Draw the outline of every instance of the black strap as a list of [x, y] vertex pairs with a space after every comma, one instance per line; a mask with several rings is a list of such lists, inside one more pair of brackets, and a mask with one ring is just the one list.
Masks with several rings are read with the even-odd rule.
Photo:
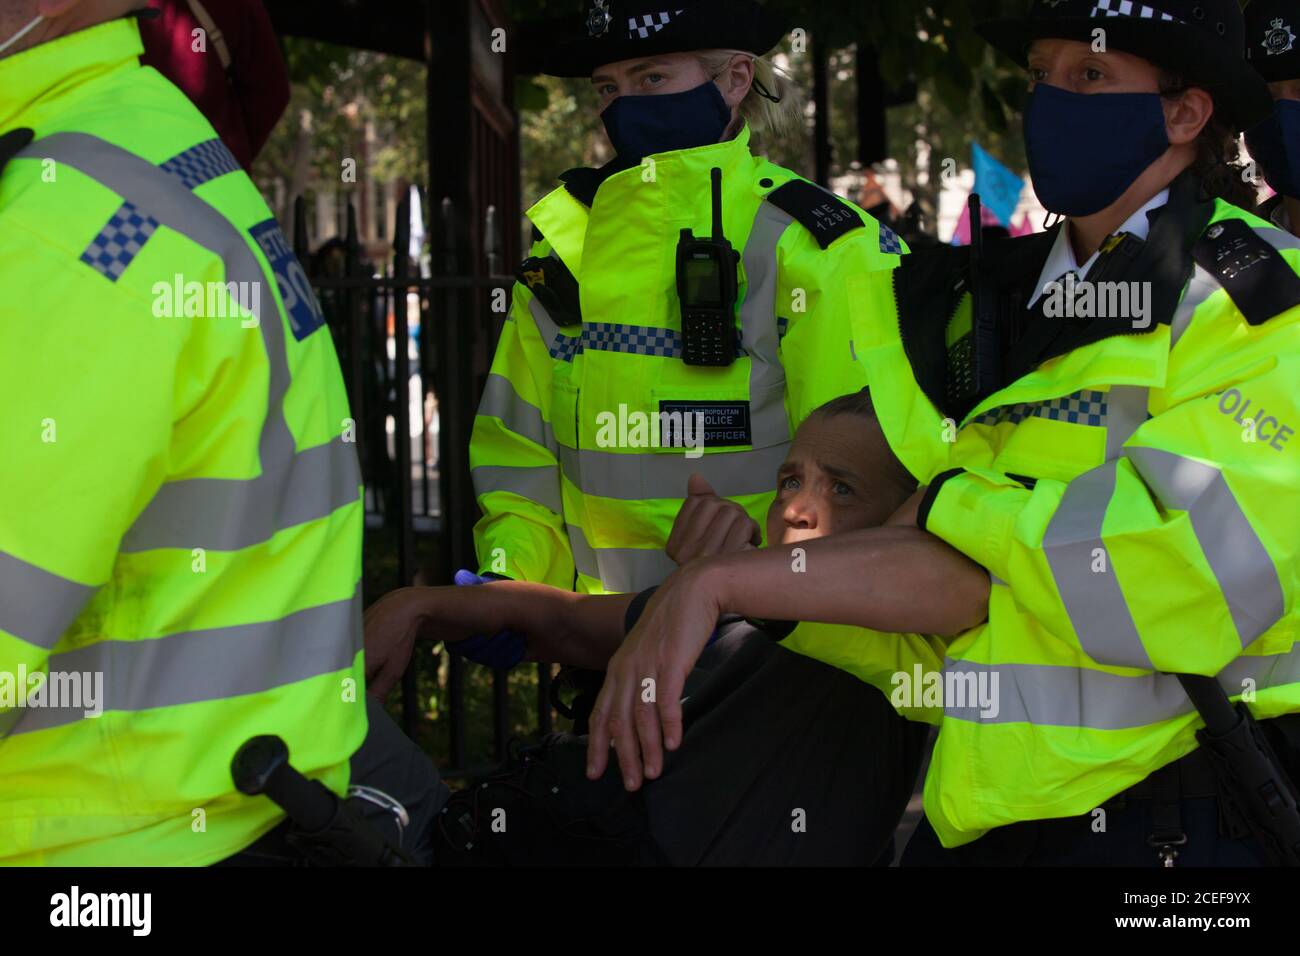
[[657, 585], [637, 594], [630, 603], [625, 613], [624, 624], [624, 634], [630, 633], [635, 626], [649, 601], [657, 590]]
[[[1180, 794], [1184, 800], [1219, 796], [1218, 781], [1214, 766], [1204, 749], [1198, 748], [1172, 764], [1166, 766], [1177, 766]], [[1160, 794], [1156, 777], [1159, 770], [1120, 794], [1124, 800], [1143, 800], [1156, 799]]]
[[1181, 803], [1182, 793], [1180, 778], [1180, 761], [1175, 761], [1158, 770], [1147, 779], [1152, 791], [1152, 831], [1148, 839], [1149, 845], [1154, 848], [1165, 867], [1172, 867], [1178, 854], [1178, 849], [1187, 843], [1187, 837], [1182, 825]]
[[757, 618], [744, 618], [746, 622], [771, 640], [777, 642], [783, 642], [797, 627], [799, 622], [779, 620], [769, 620]]
[[1243, 701], [1234, 705], [1217, 679], [1199, 675], [1181, 674], [1177, 677], [1206, 725], [1195, 735], [1214, 766], [1220, 781], [1221, 818], [1244, 823], [1276, 865], [1300, 866], [1300, 806], [1296, 803], [1300, 791], [1292, 781], [1283, 762], [1278, 759], [1264, 731]]

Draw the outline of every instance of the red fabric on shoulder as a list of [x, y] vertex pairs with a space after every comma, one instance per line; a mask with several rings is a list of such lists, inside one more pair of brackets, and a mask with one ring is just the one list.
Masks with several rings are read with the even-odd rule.
[[185, 0], [150, 0], [149, 6], [160, 11], [156, 17], [138, 21], [145, 50], [140, 62], [158, 70], [186, 94], [205, 116], [245, 170], [249, 168], [287, 106], [290, 93], [287, 71], [272, 25], [261, 0], [200, 0], [228, 47], [231, 58], [230, 71], [224, 70], [215, 43], [208, 36], [205, 51], [194, 51], [195, 30], [203, 27]]

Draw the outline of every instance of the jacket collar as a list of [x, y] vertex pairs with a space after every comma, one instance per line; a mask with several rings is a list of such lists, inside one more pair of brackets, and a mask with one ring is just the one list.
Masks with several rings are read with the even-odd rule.
[[598, 192], [605, 183], [612, 180], [619, 183], [639, 180], [643, 169], [653, 161], [656, 179], [672, 184], [683, 179], [692, 180], [697, 173], [707, 183], [711, 168], [722, 168], [724, 179], [753, 160], [749, 149], [751, 131], [746, 123], [734, 138], [705, 146], [653, 154], [641, 163], [630, 167], [617, 158], [600, 168], [577, 168], [566, 171], [559, 177], [567, 192], [589, 209], [593, 206]]
[[132, 17], [112, 20], [41, 44], [0, 60], [0, 131], [32, 123], [28, 115], [37, 104], [57, 97], [95, 77], [128, 65], [136, 65], [143, 49], [136, 20]]
[[[584, 240], [591, 209], [600, 193], [603, 211], [608, 194], [640, 187], [643, 166], [625, 167], [615, 162], [599, 168], [575, 168], [561, 175], [562, 186], [548, 194], [526, 212], [526, 216], [547, 239], [556, 253], [575, 276], [580, 275]], [[708, 194], [711, 168], [717, 167], [723, 170], [724, 190], [737, 174], [752, 181], [754, 158], [749, 148], [750, 130], [746, 124], [735, 138], [717, 144], [653, 155], [656, 182], [669, 192], [669, 202], [680, 198], [677, 194], [692, 190], [699, 194]]]
[[[1038, 283], [1027, 305], [1031, 310], [1042, 295], [1047, 284], [1060, 279], [1068, 272], [1073, 272], [1077, 278], [1082, 279], [1101, 255], [1097, 250], [1083, 263], [1077, 262], [1069, 236], [1068, 225], [1063, 223], [1056, 240], [1040, 275]], [[1164, 188], [1130, 216], [1111, 236], [1128, 233], [1145, 242], [1150, 234], [1150, 216], [1167, 203], [1169, 198], [1169, 188]]]

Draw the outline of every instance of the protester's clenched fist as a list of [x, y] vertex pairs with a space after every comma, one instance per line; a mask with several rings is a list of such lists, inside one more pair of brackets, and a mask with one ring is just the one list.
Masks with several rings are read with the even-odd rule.
[[687, 496], [675, 520], [665, 548], [666, 552], [677, 564], [682, 565], [696, 558], [747, 550], [759, 546], [762, 538], [761, 528], [739, 504], [719, 496], [700, 474], [692, 474], [688, 481]]

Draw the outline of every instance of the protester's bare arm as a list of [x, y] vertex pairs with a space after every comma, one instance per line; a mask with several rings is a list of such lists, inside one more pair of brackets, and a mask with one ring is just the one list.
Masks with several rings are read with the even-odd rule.
[[[674, 572], [657, 591], [631, 633], [608, 663], [606, 679], [592, 715], [587, 772], [594, 778], [603, 773], [613, 741], [626, 787], [636, 790], [644, 775], [654, 779], [662, 768], [662, 749], [676, 750], [682, 735], [680, 698], [685, 677], [698, 658], [719, 615], [732, 612], [750, 617], [854, 625], [878, 631], [950, 635], [976, 625], [986, 618], [990, 584], [987, 572], [940, 540], [915, 527], [893, 525], [839, 534], [786, 546], [698, 559]], [[653, 703], [646, 703], [645, 687], [654, 687]]]
[[495, 634], [507, 629], [523, 635], [527, 643], [527, 659], [603, 669], [623, 638], [624, 617], [633, 595], [580, 595], [545, 585], [525, 582], [501, 581], [474, 587], [415, 587], [396, 590], [380, 599], [364, 613], [366, 672], [372, 694], [383, 697], [404, 672], [416, 641], [460, 641], [477, 634]]
[[[558, 634], [554, 639], [541, 634], [535, 642], [530, 634], [528, 659], [567, 664], [594, 670], [603, 670], [624, 639], [626, 614], [636, 594], [579, 595], [561, 591], [564, 596], [564, 606], [552, 625]], [[551, 657], [538, 652], [549, 649]]]
[[886, 632], [955, 635], [985, 620], [991, 584], [987, 572], [943, 541], [916, 527], [887, 526], [843, 533], [794, 545], [748, 552], [717, 555], [682, 570], [702, 577], [718, 599], [722, 613], [735, 613], [750, 617], [853, 625]]

